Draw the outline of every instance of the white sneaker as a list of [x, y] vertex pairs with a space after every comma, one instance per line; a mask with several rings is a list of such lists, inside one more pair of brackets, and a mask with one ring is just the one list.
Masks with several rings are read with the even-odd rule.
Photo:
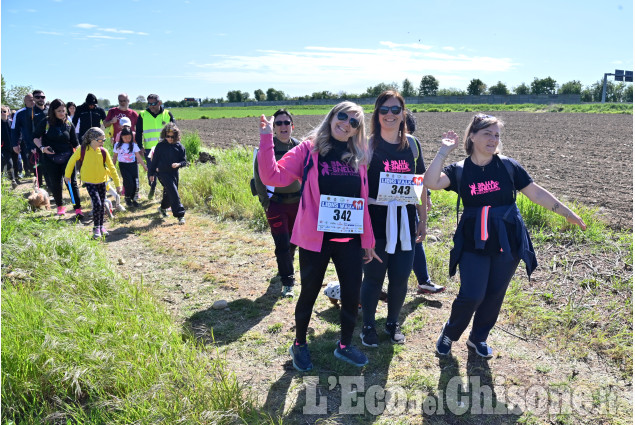
[[430, 281], [423, 284], [419, 284], [417, 290], [417, 294], [434, 294], [442, 292], [446, 289], [445, 288], [444, 286], [437, 285]]

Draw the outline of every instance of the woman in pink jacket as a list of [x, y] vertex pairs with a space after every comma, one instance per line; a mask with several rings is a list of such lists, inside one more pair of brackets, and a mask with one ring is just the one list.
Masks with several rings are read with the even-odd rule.
[[374, 240], [367, 206], [368, 192], [367, 164], [369, 155], [365, 131], [363, 109], [357, 104], [350, 102], [341, 102], [329, 112], [320, 125], [309, 134], [303, 142], [284, 155], [279, 161], [275, 160], [273, 138], [273, 117], [269, 120], [263, 115], [260, 120], [260, 148], [258, 154], [259, 174], [264, 184], [274, 186], [286, 186], [296, 180], [302, 181], [301, 198], [292, 234], [291, 242], [299, 247], [301, 290], [295, 309], [296, 339], [289, 350], [293, 360], [293, 366], [299, 371], [311, 370], [312, 366], [306, 336], [314, 304], [321, 289], [323, 280], [329, 261], [333, 261], [340, 282], [341, 312], [341, 336], [334, 353], [335, 357], [360, 367], [368, 363], [367, 357], [351, 343], [357, 315], [362, 274], [362, 263], [377, 257], [374, 251]]

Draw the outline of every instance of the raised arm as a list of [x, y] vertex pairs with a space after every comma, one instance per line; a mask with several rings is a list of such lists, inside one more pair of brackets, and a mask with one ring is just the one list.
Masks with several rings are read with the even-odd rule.
[[302, 176], [304, 161], [307, 152], [306, 143], [303, 143], [295, 147], [288, 152], [277, 162], [275, 158], [273, 136], [273, 117], [267, 119], [263, 114], [260, 119], [260, 146], [257, 157], [258, 161], [258, 170], [261, 181], [266, 185], [278, 187], [287, 186], [297, 180], [301, 180]]
[[442, 171], [445, 160], [451, 151], [457, 147], [459, 142], [459, 136], [452, 131], [443, 134], [443, 138], [441, 142], [441, 146], [437, 154], [429, 166], [424, 175], [423, 185], [430, 189], [438, 190], [447, 188], [450, 184], [450, 180]]
[[533, 202], [546, 208], [564, 217], [570, 223], [579, 226], [582, 230], [586, 230], [586, 225], [582, 219], [562, 203], [553, 195], [548, 191], [539, 185], [532, 182], [520, 191], [522, 193], [526, 196]]

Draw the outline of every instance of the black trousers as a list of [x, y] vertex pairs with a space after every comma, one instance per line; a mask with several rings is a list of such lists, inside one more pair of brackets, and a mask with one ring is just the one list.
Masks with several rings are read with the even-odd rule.
[[125, 197], [125, 199], [129, 201], [133, 199], [137, 191], [139, 175], [138, 170], [138, 165], [136, 162], [130, 163], [119, 162], [119, 169], [122, 177]]
[[299, 254], [301, 285], [301, 290], [295, 310], [296, 330], [296, 339], [301, 343], [305, 342], [309, 323], [315, 302], [322, 288], [322, 283], [329, 262], [332, 258], [340, 284], [341, 308], [340, 312], [341, 332], [340, 344], [347, 345], [351, 343], [357, 316], [362, 278], [362, 269], [363, 253], [360, 239], [358, 235], [348, 242], [336, 242], [324, 239], [320, 252], [309, 251], [300, 247]]
[[158, 179], [164, 188], [161, 203], [161, 208], [164, 209], [171, 207], [173, 215], [178, 218], [185, 216], [185, 209], [180, 200], [178, 189], [179, 178], [178, 169], [174, 171], [157, 173]]
[[[47, 185], [54, 198], [55, 202], [58, 207], [63, 206], [63, 191], [65, 186], [67, 186], [63, 179], [65, 173], [66, 163], [62, 164], [57, 164], [45, 157], [41, 161], [46, 171], [46, 177]], [[75, 202], [74, 207], [76, 209], [80, 209], [81, 205], [79, 191], [76, 178], [74, 171], [71, 175], [71, 185]], [[41, 167], [38, 168], [40, 174]]]

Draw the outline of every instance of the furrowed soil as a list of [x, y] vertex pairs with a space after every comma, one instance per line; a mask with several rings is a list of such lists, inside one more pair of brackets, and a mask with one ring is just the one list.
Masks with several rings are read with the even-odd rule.
[[[418, 296], [413, 275], [401, 316], [407, 344], [393, 346], [383, 332], [387, 306], [380, 301], [377, 312], [380, 348], [364, 348], [359, 341], [360, 318], [352, 341], [366, 353], [371, 363], [360, 370], [335, 359], [332, 353], [339, 336], [339, 310], [320, 294], [308, 330], [314, 370], [305, 374], [295, 372], [287, 350], [294, 338], [294, 299], [281, 299], [272, 238], [268, 233], [254, 232], [241, 223], [219, 222], [216, 218], [188, 210], [186, 226], [179, 226], [175, 218], [159, 219], [157, 201], [143, 201], [140, 209], [119, 213], [109, 225], [111, 233], [105, 244], [114, 267], [134, 284], [142, 282], [184, 327], [185, 333], [208, 344], [210, 356], [222, 358], [257, 403], [286, 424], [329, 424], [396, 423], [411, 424], [632, 423], [632, 379], [624, 371], [633, 365], [617, 364], [584, 345], [576, 355], [558, 339], [529, 333], [523, 326], [515, 326], [506, 303], [489, 341], [497, 354], [489, 361], [482, 360], [466, 348], [467, 333], [453, 345], [452, 356], [443, 359], [434, 355], [435, 342], [459, 289], [458, 275], [447, 281], [447, 258], [452, 236], [430, 227], [426, 251], [443, 258], [443, 264], [429, 264], [433, 279], [448, 285], [446, 292], [435, 295]], [[615, 228], [632, 229], [632, 115], [542, 114], [508, 112], [499, 114], [507, 124], [503, 133], [504, 152], [518, 160], [535, 180], [564, 201], [598, 207], [598, 213]], [[575, 304], [596, 303], [601, 299], [580, 288], [579, 282], [592, 274], [608, 281], [613, 275], [628, 280], [633, 271], [627, 263], [628, 253], [597, 252], [586, 246], [545, 246], [537, 251], [539, 267], [529, 283], [521, 266], [515, 278], [526, 292], [552, 290], [558, 310]], [[178, 121], [181, 130], [198, 131], [204, 145], [226, 148], [237, 145], [258, 146], [258, 118]], [[450, 129], [460, 134], [471, 113], [417, 113], [417, 136], [423, 143], [425, 161], [432, 161], [442, 133]], [[470, 385], [480, 398], [492, 397], [518, 409], [480, 412], [466, 400], [456, 402], [458, 385]], [[294, 135], [300, 137], [322, 121], [320, 116], [297, 116]], [[625, 297], [625, 308], [630, 308], [630, 293], [607, 293], [606, 297]], [[386, 408], [382, 388], [395, 390]], [[212, 307], [219, 300], [227, 301], [227, 308], [217, 310]], [[330, 265], [324, 283], [337, 278]], [[307, 377], [320, 383], [305, 386]], [[448, 163], [460, 159], [458, 152]], [[346, 382], [356, 381], [356, 389]], [[142, 194], [148, 185], [142, 182]]]

